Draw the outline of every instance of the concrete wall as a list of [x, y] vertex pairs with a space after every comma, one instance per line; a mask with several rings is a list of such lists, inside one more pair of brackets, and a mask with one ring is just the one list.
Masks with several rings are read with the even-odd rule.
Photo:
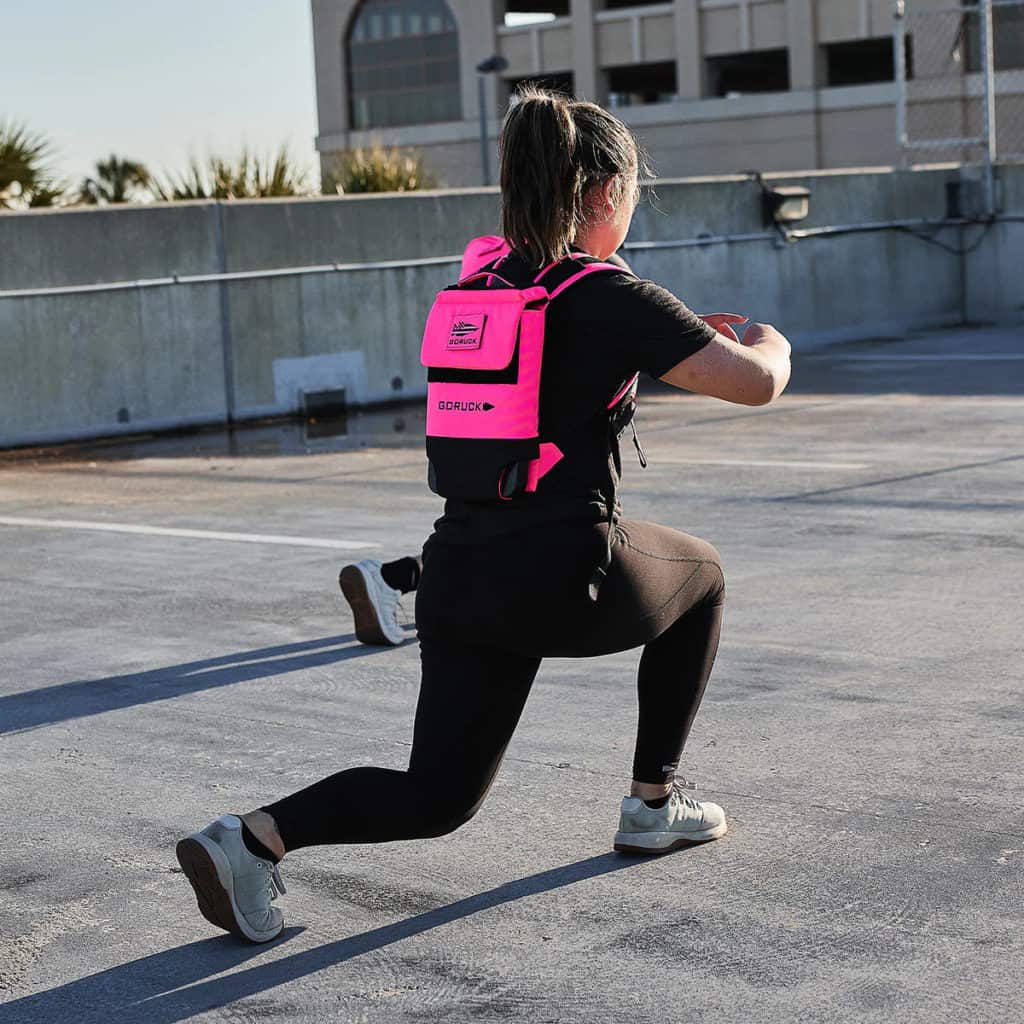
[[[11, 297], [10, 290], [202, 274], [457, 255], [468, 237], [497, 230], [498, 202], [496, 189], [377, 197], [216, 203], [0, 215], [0, 253], [0, 293], [0, 445], [28, 444], [219, 421], [298, 411], [302, 392], [343, 389], [354, 405], [421, 396], [425, 386], [417, 352], [422, 322], [434, 293], [455, 277], [455, 264], [340, 272], [43, 297]], [[811, 240], [779, 247], [770, 240], [626, 252], [638, 272], [664, 283], [697, 310], [729, 309], [778, 324], [802, 351], [828, 341], [971, 320], [1024, 321], [1024, 280], [1018, 272], [1024, 250], [1024, 223], [1006, 221], [988, 229], [967, 260], [902, 233], [883, 232]], [[946, 184], [960, 176], [954, 168], [907, 172], [811, 173], [784, 178], [807, 184], [813, 194], [807, 227], [944, 216]], [[661, 181], [655, 204], [639, 208], [628, 244], [762, 231], [759, 190], [748, 178]], [[1001, 168], [1005, 210], [1024, 217], [1024, 167]], [[950, 244], [978, 242], [981, 227], [945, 230], [940, 238]]]
[[[996, 322], [1024, 323], [1024, 192], [1024, 164], [1011, 168], [1002, 168], [998, 184], [1002, 209], [1017, 220], [1008, 219], [985, 229], [974, 227], [963, 229], [963, 243], [968, 246], [977, 246], [964, 261], [964, 287], [967, 298], [965, 319], [970, 322]], [[1024, 350], [1024, 330], [1020, 343]]]
[[33, 298], [2, 298], [3, 291], [336, 263], [357, 263], [460, 252], [467, 236], [495, 231], [497, 193], [482, 190], [388, 197], [216, 203], [0, 215], [0, 252], [18, 256], [0, 261], [0, 397], [0, 446], [223, 421], [230, 411], [236, 419], [288, 413], [300, 408], [300, 391], [344, 389], [353, 403], [369, 403], [419, 395], [424, 388], [415, 340], [420, 307], [457, 272], [453, 266], [294, 277]]

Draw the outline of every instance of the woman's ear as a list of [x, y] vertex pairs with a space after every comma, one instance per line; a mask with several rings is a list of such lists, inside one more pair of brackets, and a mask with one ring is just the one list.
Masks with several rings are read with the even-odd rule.
[[597, 222], [607, 219], [610, 207], [614, 208], [615, 204], [609, 181], [591, 186], [586, 195], [584, 202], [585, 214], [588, 220]]

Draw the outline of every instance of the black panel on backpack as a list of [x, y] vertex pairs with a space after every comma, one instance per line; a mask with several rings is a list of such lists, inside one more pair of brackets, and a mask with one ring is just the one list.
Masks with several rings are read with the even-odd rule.
[[518, 379], [519, 365], [519, 346], [517, 342], [512, 360], [505, 369], [493, 371], [485, 371], [450, 368], [429, 367], [427, 371], [428, 382], [484, 384], [515, 384]]
[[428, 437], [425, 442], [430, 466], [428, 482], [432, 491], [444, 497], [475, 501], [494, 501], [500, 497], [509, 498], [524, 491], [527, 481], [527, 464], [539, 456], [539, 438], [522, 440]]

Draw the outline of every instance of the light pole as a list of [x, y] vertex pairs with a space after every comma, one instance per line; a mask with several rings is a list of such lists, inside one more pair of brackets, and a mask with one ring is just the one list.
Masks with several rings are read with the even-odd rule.
[[475, 66], [478, 73], [480, 130], [481, 146], [481, 157], [484, 185], [490, 187], [491, 181], [488, 132], [487, 127], [486, 90], [485, 75], [499, 73], [508, 67], [508, 61], [500, 55], [494, 55]]

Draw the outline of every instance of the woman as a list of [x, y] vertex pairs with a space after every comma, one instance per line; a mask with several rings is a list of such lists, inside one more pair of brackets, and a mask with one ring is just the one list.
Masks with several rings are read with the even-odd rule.
[[[491, 786], [543, 657], [594, 657], [643, 646], [638, 675], [639, 719], [630, 794], [622, 800], [616, 850], [651, 854], [721, 837], [728, 827], [722, 807], [688, 797], [674, 775], [716, 655], [725, 593], [718, 553], [709, 543], [666, 527], [622, 519], [616, 498], [621, 467], [618, 438], [608, 431], [608, 401], [639, 370], [681, 388], [748, 405], [767, 404], [780, 394], [788, 382], [790, 345], [772, 326], [753, 324], [738, 343], [713, 329], [664, 289], [621, 270], [589, 275], [550, 303], [546, 316], [541, 402], [541, 434], [560, 439], [566, 454], [534, 493], [491, 502], [448, 501], [427, 545], [415, 604], [423, 671], [408, 770], [361, 767], [343, 771], [244, 816], [226, 815], [178, 843], [178, 857], [208, 921], [252, 942], [269, 941], [282, 932], [282, 913], [270, 903], [283, 888], [276, 865], [285, 854], [312, 845], [380, 842], [439, 836], [457, 829], [477, 812]], [[641, 158], [630, 129], [598, 106], [531, 89], [508, 112], [501, 137], [502, 234], [517, 245], [501, 266], [503, 276], [530, 281], [536, 270], [575, 250], [604, 260], [623, 244], [636, 205]], [[611, 561], [595, 601], [586, 581], [610, 551]]]

